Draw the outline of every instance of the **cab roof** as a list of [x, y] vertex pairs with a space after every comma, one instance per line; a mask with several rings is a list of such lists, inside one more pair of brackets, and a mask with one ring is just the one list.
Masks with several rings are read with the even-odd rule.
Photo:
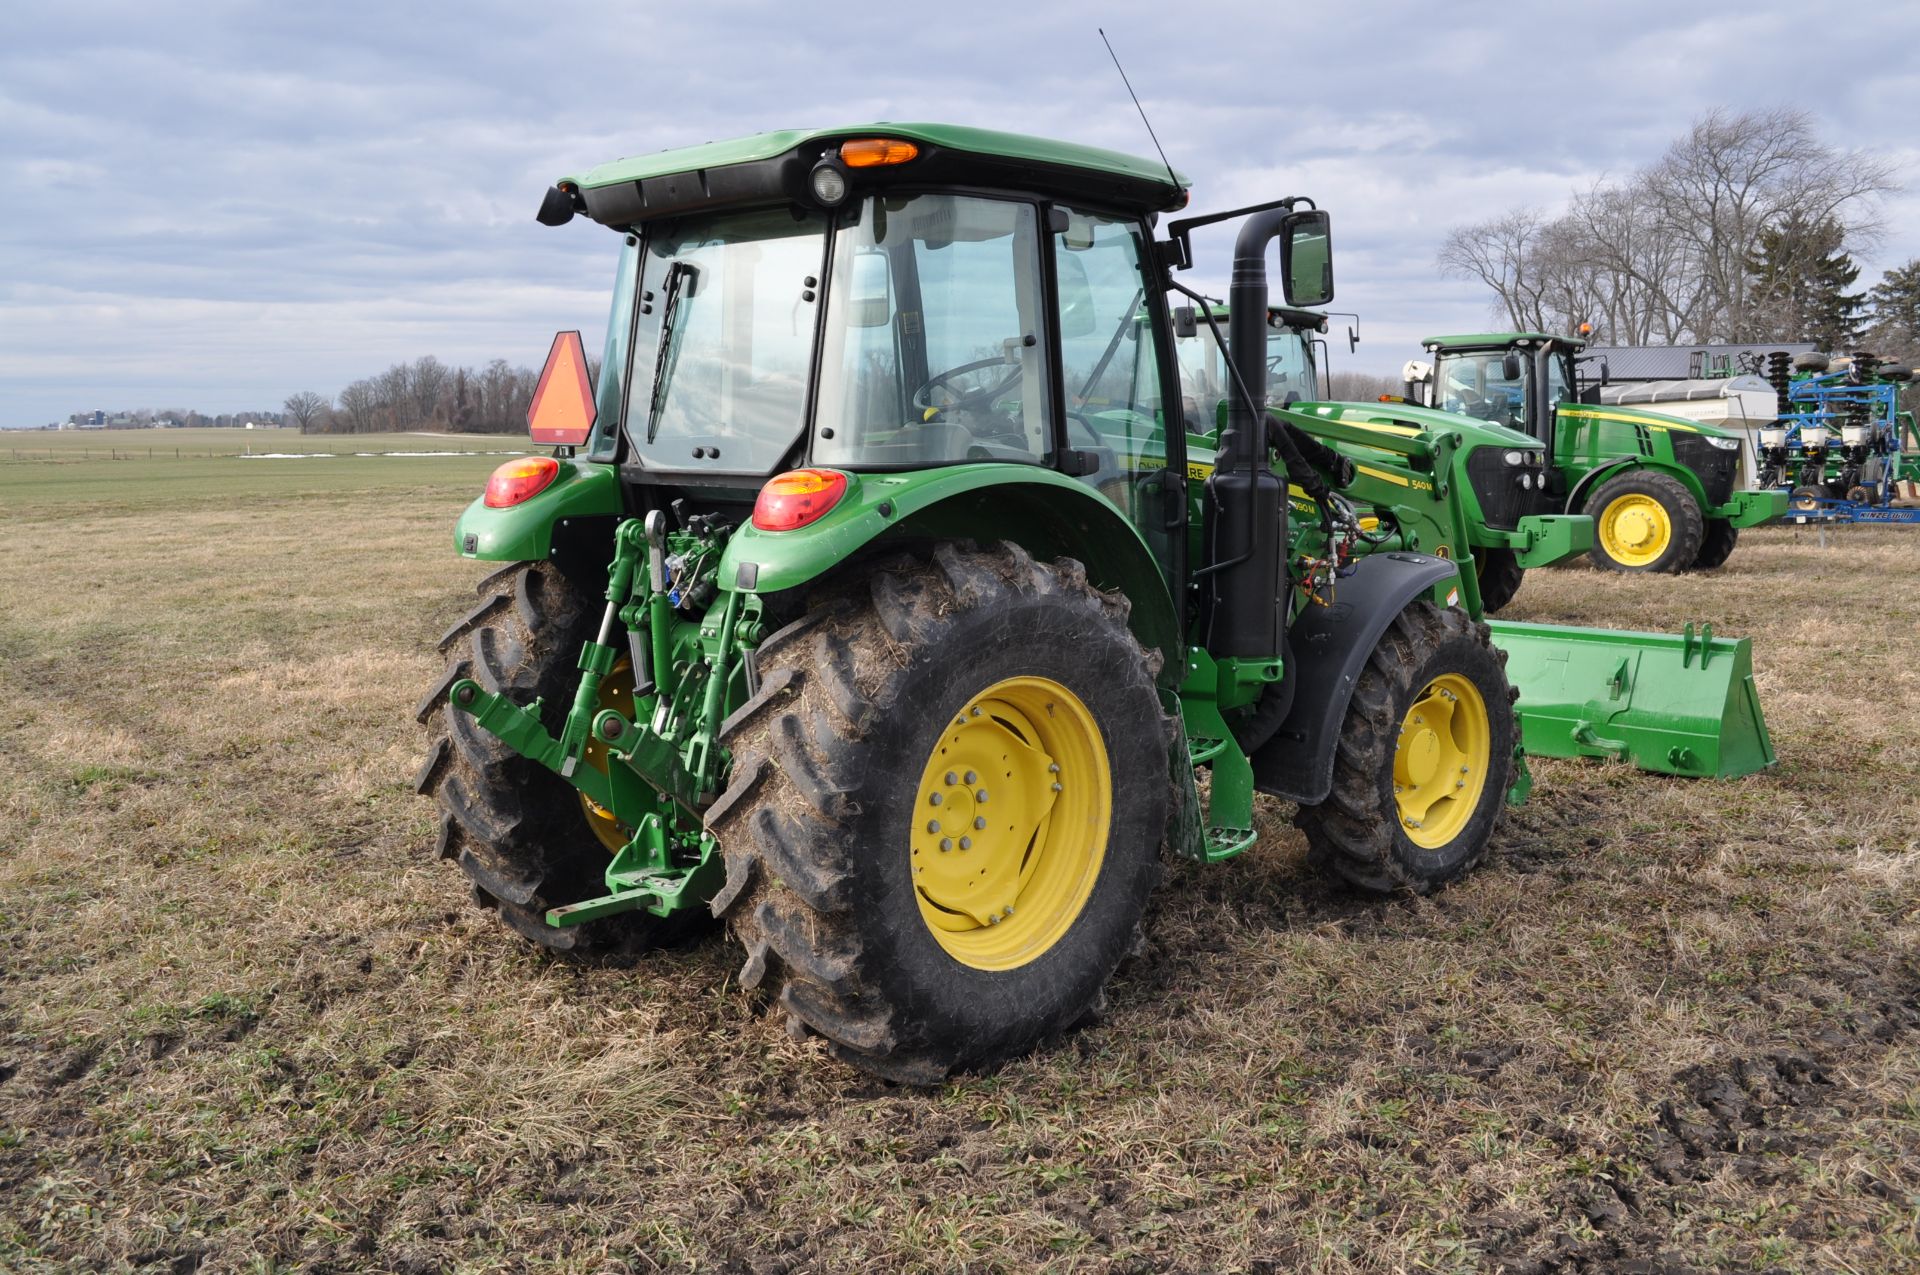
[[1455, 350], [1502, 349], [1519, 344], [1558, 344], [1577, 350], [1587, 344], [1584, 338], [1533, 331], [1504, 332], [1431, 336], [1423, 339], [1421, 343], [1429, 351]]
[[995, 184], [1099, 201], [1131, 211], [1160, 211], [1184, 206], [1189, 180], [1160, 162], [1105, 149], [1018, 134], [948, 124], [883, 122], [821, 129], [775, 131], [615, 160], [562, 180], [559, 187], [574, 193], [583, 210], [602, 224], [621, 225], [689, 211], [786, 197], [805, 198], [804, 179], [816, 162], [835, 153], [840, 142], [855, 138], [890, 138], [916, 143], [921, 154], [897, 167], [854, 170], [857, 183], [898, 180], [936, 184]]

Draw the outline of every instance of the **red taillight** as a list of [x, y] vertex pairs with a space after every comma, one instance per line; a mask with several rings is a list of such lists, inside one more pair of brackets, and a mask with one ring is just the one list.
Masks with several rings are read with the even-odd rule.
[[847, 476], [835, 470], [802, 469], [777, 475], [765, 484], [758, 496], [752, 517], [753, 526], [763, 531], [786, 531], [806, 526], [828, 513], [843, 496], [847, 487]]
[[528, 457], [508, 461], [497, 468], [487, 483], [483, 503], [490, 508], [507, 508], [523, 502], [547, 488], [559, 474], [559, 463], [551, 457]]

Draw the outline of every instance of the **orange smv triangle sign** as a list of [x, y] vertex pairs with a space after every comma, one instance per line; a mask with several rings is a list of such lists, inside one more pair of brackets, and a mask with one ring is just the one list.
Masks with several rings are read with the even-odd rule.
[[537, 443], [576, 447], [585, 444], [598, 414], [579, 330], [557, 332], [529, 407], [527, 419], [532, 440]]

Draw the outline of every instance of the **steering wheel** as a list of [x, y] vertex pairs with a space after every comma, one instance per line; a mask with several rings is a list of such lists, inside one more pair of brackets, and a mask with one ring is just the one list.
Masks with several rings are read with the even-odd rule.
[[[1024, 367], [1018, 359], [1010, 360], [1003, 355], [966, 363], [933, 375], [914, 392], [912, 399], [914, 405], [924, 410], [963, 411], [984, 408], [1014, 386], [1024, 376]], [[953, 388], [951, 382], [961, 377], [995, 367], [1010, 367], [1009, 373], [989, 386], [970, 391], [961, 391]], [[945, 389], [953, 398], [947, 403], [935, 404], [930, 396], [935, 389]]]

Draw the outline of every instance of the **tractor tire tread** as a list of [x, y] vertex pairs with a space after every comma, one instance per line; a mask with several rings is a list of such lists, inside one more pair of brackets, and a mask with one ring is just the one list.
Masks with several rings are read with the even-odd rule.
[[523, 703], [539, 695], [548, 729], [557, 730], [570, 703], [578, 645], [592, 624], [595, 603], [550, 564], [518, 562], [504, 565], [479, 582], [480, 603], [442, 638], [448, 666], [419, 705], [418, 714], [429, 735], [427, 757], [415, 775], [417, 791], [434, 799], [440, 810], [433, 850], [435, 857], [452, 860], [473, 887], [476, 903], [496, 912], [504, 924], [536, 944], [560, 953], [636, 947], [667, 933], [671, 927], [646, 913], [627, 914], [562, 929], [545, 924], [547, 909], [604, 892], [605, 850], [591, 837], [573, 788], [480, 729], [471, 716], [452, 709], [446, 692], [462, 677]]
[[1701, 551], [1706, 524], [1702, 510], [1686, 487], [1677, 479], [1658, 470], [1630, 469], [1601, 482], [1586, 502], [1584, 511], [1595, 519], [1596, 528], [1605, 509], [1619, 494], [1635, 491], [1654, 496], [1666, 511], [1672, 527], [1672, 539], [1665, 553], [1645, 567], [1625, 566], [1608, 555], [1598, 533], [1588, 559], [1600, 568], [1616, 572], [1677, 574], [1690, 568]]
[[1726, 520], [1711, 520], [1706, 525], [1700, 549], [1689, 569], [1694, 570], [1716, 570], [1729, 560], [1737, 545], [1739, 529]]
[[[1333, 786], [1325, 802], [1298, 808], [1294, 822], [1306, 834], [1310, 864], [1368, 892], [1426, 894], [1472, 870], [1482, 860], [1504, 814], [1505, 789], [1511, 783], [1512, 751], [1493, 748], [1488, 783], [1499, 795], [1490, 824], [1469, 853], [1434, 875], [1414, 871], [1397, 851], [1398, 815], [1390, 794], [1382, 792], [1381, 774], [1393, 764], [1398, 707], [1410, 703], [1418, 692], [1414, 679], [1446, 642], [1464, 640], [1489, 653], [1496, 664], [1505, 668], [1488, 626], [1456, 608], [1442, 608], [1420, 600], [1397, 615], [1369, 657], [1353, 693], [1336, 747]], [[1518, 722], [1512, 718], [1515, 693], [1509, 685], [1505, 704], [1488, 703], [1489, 714], [1504, 709], [1512, 723], [1512, 739], [1518, 740]]]
[[[767, 638], [757, 653], [762, 691], [727, 722], [727, 744], [739, 759], [733, 781], [706, 818], [724, 851], [727, 876], [712, 904], [745, 948], [739, 983], [764, 993], [796, 1039], [822, 1036], [832, 1054], [874, 1075], [904, 1084], [935, 1085], [954, 1070], [987, 1067], [1070, 1025], [1049, 1023], [1039, 1035], [985, 1042], [948, 1036], [888, 1000], [879, 963], [865, 940], [855, 902], [857, 786], [882, 760], [871, 753], [870, 724], [911, 709], [891, 697], [915, 664], [917, 646], [959, 611], [1006, 605], [1010, 594], [1061, 594], [1097, 625], [1115, 612], [1111, 601], [1087, 583], [1079, 564], [1041, 564], [1015, 545], [976, 546], [962, 540], [935, 545], [929, 561], [905, 557], [870, 566], [816, 601], [808, 615]], [[1139, 684], [1150, 689], [1146, 655], [1129, 637]]]

